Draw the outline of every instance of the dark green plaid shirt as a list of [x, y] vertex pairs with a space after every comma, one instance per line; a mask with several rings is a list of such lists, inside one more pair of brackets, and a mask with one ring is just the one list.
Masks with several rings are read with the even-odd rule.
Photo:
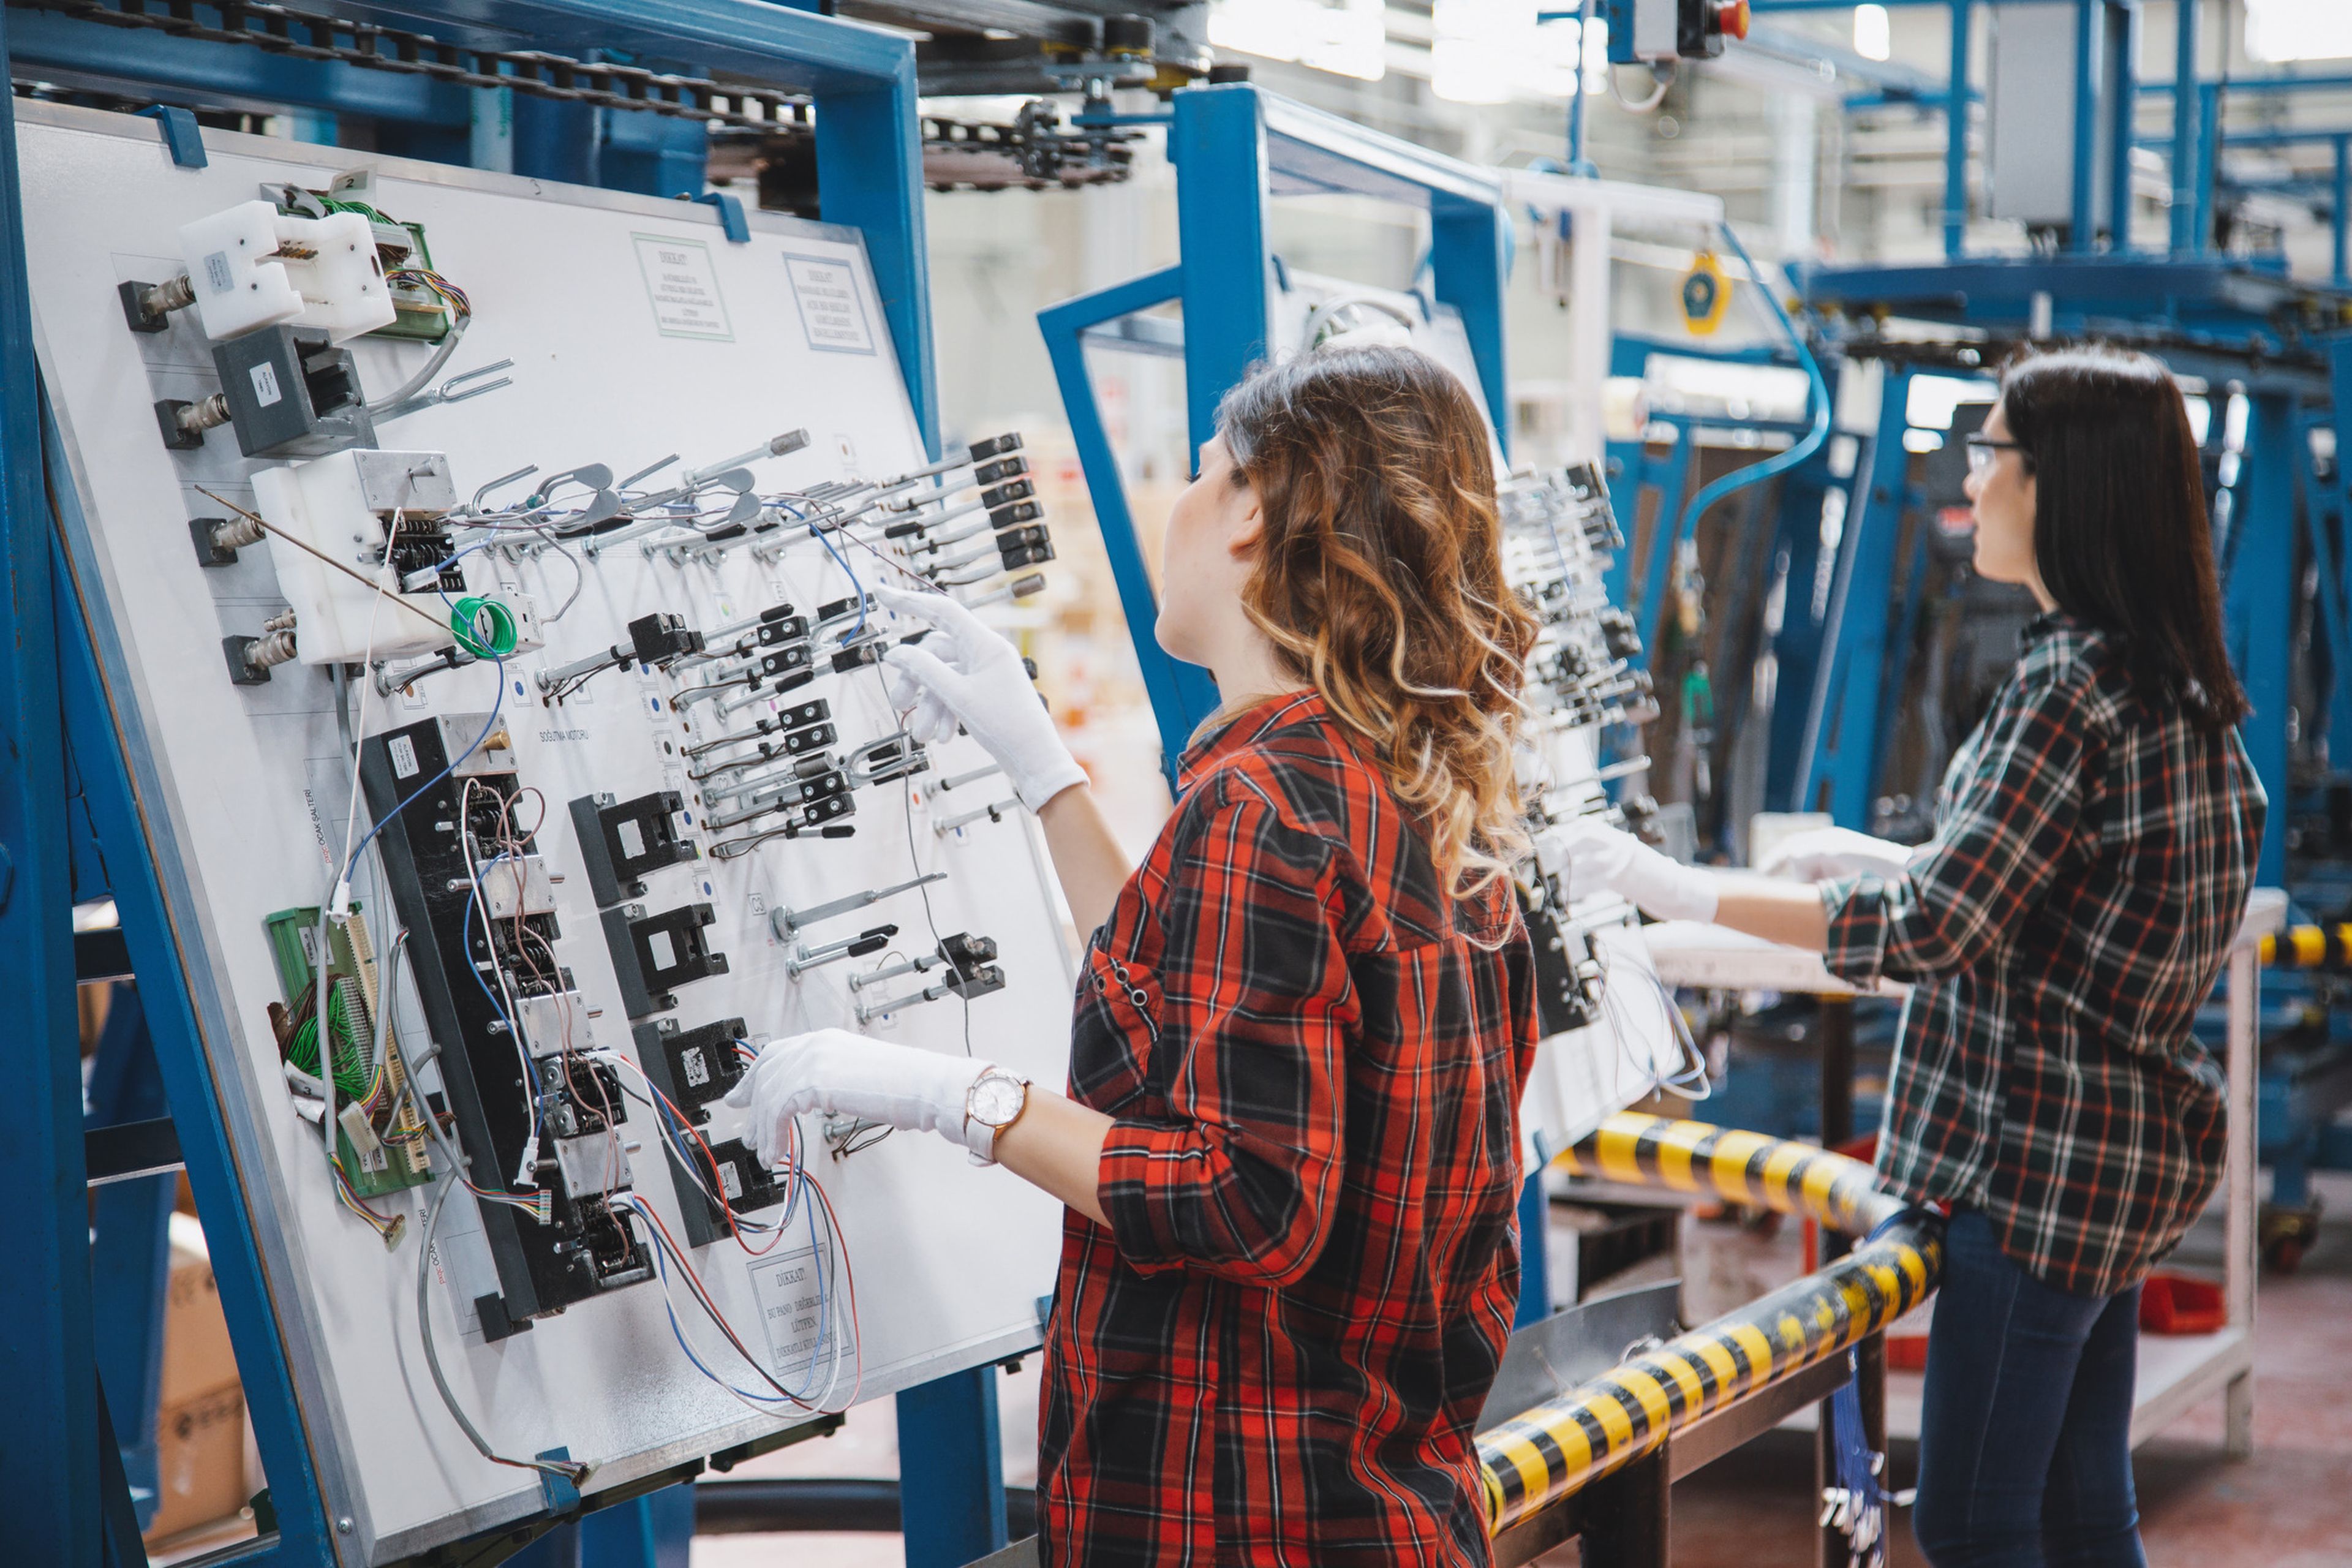
[[1888, 1084], [1877, 1165], [1890, 1189], [1915, 1202], [1948, 1202], [1984, 1210], [2015, 1261], [2053, 1286], [2087, 1295], [2108, 1295], [2138, 1282], [2176, 1244], [2211, 1194], [2221, 1173], [2226, 1127], [2222, 1074], [2190, 1032], [2194, 1012], [2211, 992], [2244, 915], [2267, 803], [2237, 733], [2199, 731], [2177, 706], [2142, 700], [2104, 634], [2059, 613], [2030, 624], [2019, 666], [1946, 774], [1937, 801], [1937, 831], [1895, 879], [1861, 877], [1824, 884], [1830, 971], [1860, 985], [1883, 976], [1912, 983]]

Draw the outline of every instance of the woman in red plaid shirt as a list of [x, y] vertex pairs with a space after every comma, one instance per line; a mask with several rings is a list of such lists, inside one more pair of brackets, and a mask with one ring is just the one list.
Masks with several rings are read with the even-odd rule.
[[1518, 1289], [1517, 1105], [1537, 1038], [1531, 955], [1507, 873], [1526, 847], [1512, 763], [1522, 665], [1537, 624], [1503, 579], [1488, 426], [1462, 383], [1431, 359], [1403, 348], [1327, 348], [1261, 372], [1233, 393], [1167, 527], [1158, 637], [1169, 653], [1213, 671], [1224, 703], [1181, 761], [1182, 798], [1141, 867], [1129, 868], [1008, 643], [945, 595], [878, 591], [882, 604], [943, 634], [887, 655], [897, 695], [919, 739], [966, 730], [993, 754], [1042, 824], [1074, 916], [1091, 934], [1074, 1019], [1068, 1096], [971, 1060], [824, 1030], [770, 1046], [737, 1097], [765, 1154], [793, 1116], [814, 1109], [942, 1132], [1061, 1198], [1069, 1210], [1045, 1354], [1038, 1494], [1042, 1554], [1048, 1563], [1483, 1563], [1488, 1557], [1472, 1428], [1501, 1356]]
[[1915, 848], [1835, 831], [1796, 860], [1818, 887], [1725, 878], [1675, 863], [1599, 823], [1552, 829], [1574, 882], [1614, 889], [1659, 917], [1708, 920], [1822, 952], [1832, 973], [1867, 987], [1883, 976], [1909, 982], [1877, 1156], [1888, 1189], [1951, 1212], [1927, 1366], [1914, 1534], [1935, 1568], [2142, 1568], [2129, 1452], [2140, 1281], [2176, 1245], [2217, 1187], [2226, 1133], [2221, 1074], [2190, 1029], [2242, 924], [2263, 830], [2265, 800], [2234, 727], [2248, 708], [2227, 656], [2199, 457], [2180, 393], [2160, 362], [2095, 347], [2032, 355], [2008, 369], [2000, 401], [1969, 444], [1978, 571], [2027, 587], [2041, 605], [2017, 668], [1945, 775], [1934, 838]]

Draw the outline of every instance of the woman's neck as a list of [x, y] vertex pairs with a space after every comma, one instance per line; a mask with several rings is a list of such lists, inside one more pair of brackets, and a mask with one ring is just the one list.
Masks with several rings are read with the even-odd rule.
[[1271, 642], [1252, 626], [1245, 636], [1237, 636], [1211, 665], [1223, 706], [1231, 711], [1248, 707], [1266, 698], [1299, 690], [1307, 684], [1284, 668]]

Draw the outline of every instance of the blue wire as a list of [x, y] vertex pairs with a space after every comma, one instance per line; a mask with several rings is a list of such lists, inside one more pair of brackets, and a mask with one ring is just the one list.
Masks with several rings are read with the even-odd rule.
[[503, 659], [493, 657], [492, 660], [499, 676], [497, 695], [485, 726], [467, 747], [373, 824], [354, 847], [341, 870], [338, 885], [347, 885], [359, 858], [386, 826], [410, 805], [451, 774], [455, 768], [472, 755], [495, 730], [501, 710], [505, 686]]
[[1806, 461], [1821, 449], [1830, 435], [1832, 414], [1829, 391], [1818, 362], [1769, 286], [1765, 283], [1727, 221], [1720, 224], [1721, 233], [1766, 300], [1783, 331], [1787, 333], [1809, 378], [1809, 401], [1811, 406], [1811, 426], [1804, 437], [1782, 452], [1718, 479], [1692, 496], [1682, 512], [1676, 538], [1687, 537], [1703, 513], [1721, 499], [1781, 474]]
[[859, 613], [856, 624], [839, 637], [839, 644], [846, 645], [864, 630], [867, 620], [868, 608], [866, 593], [855, 570], [822, 531], [812, 524], [810, 531], [848, 577], [859, 606]]
[[[461, 947], [468, 955], [467, 968], [485, 995], [506, 1022], [511, 1036], [518, 1043], [531, 1089], [531, 1134], [535, 1140], [542, 1126], [543, 1085], [527, 1041], [523, 1040], [518, 1021], [507, 1009], [502, 999], [489, 987], [479, 968], [470, 961], [470, 938], [478, 897], [467, 898], [461, 930]], [[478, 872], [509, 858], [503, 852], [478, 869], [474, 886], [478, 893], [480, 887]]]

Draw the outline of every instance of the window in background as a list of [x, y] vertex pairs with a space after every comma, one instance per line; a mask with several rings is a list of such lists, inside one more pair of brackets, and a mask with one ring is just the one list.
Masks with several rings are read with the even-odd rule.
[[1856, 53], [1868, 59], [1885, 62], [1891, 57], [1891, 20], [1885, 5], [1864, 4], [1856, 6], [1853, 15], [1853, 47]]
[[1213, 46], [1369, 80], [1380, 80], [1385, 73], [1386, 30], [1384, 0], [1213, 0], [1209, 21], [1209, 39]]
[[2344, 0], [2246, 0], [2245, 47], [2253, 59], [2274, 63], [2352, 57], [2352, 5]]

